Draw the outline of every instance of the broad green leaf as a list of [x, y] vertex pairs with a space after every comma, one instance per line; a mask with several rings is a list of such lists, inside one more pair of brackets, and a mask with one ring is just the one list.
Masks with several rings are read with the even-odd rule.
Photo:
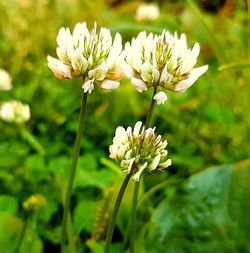
[[250, 161], [246, 161], [238, 164], [210, 168], [194, 175], [185, 183], [182, 189], [173, 196], [165, 199], [158, 205], [153, 214], [152, 221], [153, 225], [150, 229], [150, 235], [147, 241], [147, 252], [153, 253], [188, 252], [196, 253], [215, 252], [221, 253], [236, 252], [250, 252], [250, 246], [249, 242], [250, 234], [250, 220], [249, 216], [250, 204]]

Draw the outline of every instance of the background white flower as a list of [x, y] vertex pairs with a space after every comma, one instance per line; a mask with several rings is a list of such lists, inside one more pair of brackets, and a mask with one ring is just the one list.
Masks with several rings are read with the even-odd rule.
[[157, 19], [158, 19], [160, 12], [158, 5], [155, 3], [141, 3], [137, 8], [136, 13], [136, 17], [135, 15], [136, 20], [140, 22], [145, 21], [153, 21]]
[[138, 121], [135, 125], [133, 132], [131, 127], [129, 127], [125, 130], [122, 126], [117, 127], [113, 140], [113, 144], [109, 147], [110, 153], [110, 158], [115, 160], [121, 164], [122, 170], [128, 174], [132, 173], [132, 180], [139, 181], [141, 173], [145, 170], [151, 172], [155, 170], [161, 170], [166, 168], [171, 165], [171, 160], [166, 158], [168, 153], [166, 149], [167, 141], [162, 141], [161, 136], [155, 133], [155, 128], [149, 128], [145, 130], [144, 127], [142, 129], [142, 122]]
[[132, 39], [131, 43], [127, 42], [125, 46], [125, 60], [127, 65], [125, 74], [130, 78], [132, 83], [140, 93], [150, 87], [155, 87], [157, 92], [154, 98], [159, 104], [165, 102], [167, 98], [165, 91], [169, 90], [177, 92], [183, 92], [187, 89], [203, 74], [207, 71], [208, 67], [207, 65], [201, 66], [203, 67], [193, 68], [196, 64], [200, 49], [198, 42], [191, 49], [187, 47], [186, 36], [182, 33], [179, 38], [176, 32], [173, 36], [167, 31], [164, 30], [161, 35], [156, 35], [151, 33], [148, 35], [144, 32], [140, 32], [137, 37]]
[[59, 59], [48, 56], [48, 65], [56, 77], [60, 79], [71, 79], [77, 77], [83, 77], [84, 81], [83, 87], [84, 91], [91, 93], [95, 86], [95, 85], [106, 90], [116, 89], [119, 85], [119, 82], [123, 77], [122, 65], [125, 64], [121, 54], [122, 50], [122, 39], [119, 33], [116, 33], [113, 43], [110, 31], [106, 28], [100, 28], [99, 33], [97, 30], [96, 22], [92, 31], [89, 31], [85, 22], [83, 23], [78, 23], [75, 27], [72, 34], [68, 28], [60, 28], [57, 38], [57, 42], [58, 46], [56, 51]]
[[0, 70], [0, 90], [10, 90], [12, 88], [11, 79], [9, 75], [5, 70], [1, 69]]
[[18, 124], [23, 123], [29, 120], [30, 118], [30, 109], [29, 105], [21, 103], [22, 102], [16, 101], [7, 101], [9, 102], [5, 102], [0, 105], [0, 119], [2, 119], [4, 121], [18, 123]]

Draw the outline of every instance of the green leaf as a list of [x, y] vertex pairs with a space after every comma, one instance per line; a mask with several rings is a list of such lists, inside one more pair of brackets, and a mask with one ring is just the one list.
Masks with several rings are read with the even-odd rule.
[[16, 248], [18, 247], [18, 243], [23, 227], [23, 223], [20, 219], [15, 216], [8, 213], [0, 213], [0, 252], [3, 253], [11, 253], [15, 252]]
[[103, 253], [104, 249], [104, 245], [103, 242], [99, 242], [92, 240], [88, 240], [87, 242], [87, 246], [91, 249], [92, 253]]
[[7, 212], [11, 214], [15, 214], [17, 212], [18, 208], [18, 202], [16, 198], [12, 196], [4, 195], [0, 195], [0, 213], [3, 212]]
[[90, 233], [93, 229], [94, 224], [95, 222], [96, 216], [97, 202], [88, 200], [81, 200], [77, 205], [75, 211], [74, 209], [73, 222], [74, 229], [77, 234], [79, 234], [83, 229]]
[[220, 65], [218, 69], [220, 71], [235, 69], [241, 69], [245, 68], [250, 67], [250, 60], [246, 59], [241, 59], [243, 60], [240, 60], [232, 62], [225, 64]]
[[250, 196], [250, 160], [233, 165], [227, 165], [219, 167], [212, 167], [194, 175], [185, 183], [181, 191], [179, 191], [173, 196], [163, 200], [154, 211], [152, 219], [153, 225], [150, 230], [150, 235], [147, 241], [147, 252], [167, 253], [170, 252], [184, 252], [201, 253], [218, 252], [222, 253], [233, 252], [250, 252], [250, 246], [249, 242], [250, 234], [250, 221], [249, 216], [250, 204], [249, 200]]

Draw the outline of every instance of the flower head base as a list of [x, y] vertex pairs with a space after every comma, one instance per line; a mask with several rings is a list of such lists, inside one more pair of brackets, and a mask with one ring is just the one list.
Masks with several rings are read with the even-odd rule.
[[207, 65], [201, 66], [203, 67], [194, 68], [195, 64], [196, 64], [200, 49], [199, 44], [195, 44], [191, 50], [187, 46], [186, 37], [183, 33], [179, 38], [176, 33], [172, 35], [168, 32], [164, 30], [161, 35], [155, 35], [151, 33], [148, 36], [145, 31], [138, 34], [137, 38], [133, 38], [131, 44], [127, 42], [125, 46], [125, 60], [128, 65], [127, 68], [126, 75], [130, 78], [132, 83], [140, 93], [150, 87], [155, 87], [157, 92], [154, 98], [159, 104], [164, 103], [167, 98], [163, 93], [167, 90], [178, 92], [183, 92], [187, 89], [203, 74], [207, 71], [208, 67]]
[[95, 85], [103, 89], [108, 90], [114, 89], [119, 86], [119, 82], [123, 76], [123, 72], [121, 67], [123, 63], [123, 60], [121, 56], [122, 48], [122, 40], [120, 34], [116, 33], [113, 43], [110, 31], [105, 28], [101, 28], [99, 32], [97, 31], [97, 27], [95, 23], [93, 30], [89, 31], [85, 22], [83, 23], [78, 23], [75, 27], [72, 34], [68, 28], [61, 28], [58, 33], [57, 40], [58, 45], [57, 50], [58, 59], [48, 56], [48, 65], [56, 77], [60, 79], [71, 79], [77, 77], [81, 77], [85, 80], [83, 86], [84, 92], [88, 92], [91, 93]]
[[40, 211], [41, 209], [47, 205], [47, 201], [45, 197], [43, 195], [39, 194], [33, 194], [35, 195], [31, 195], [23, 204], [23, 208], [28, 211]]
[[116, 129], [115, 136], [113, 140], [113, 144], [109, 147], [110, 153], [110, 158], [115, 160], [121, 164], [122, 170], [128, 174], [132, 173], [132, 180], [139, 181], [141, 173], [145, 170], [151, 172], [155, 170], [161, 170], [166, 168], [171, 165], [171, 159], [166, 159], [167, 155], [167, 150], [165, 149], [167, 145], [167, 141], [162, 141], [161, 135], [155, 134], [155, 128], [149, 128], [145, 130], [143, 126], [141, 131], [142, 122], [138, 121], [135, 125], [133, 132], [130, 126], [126, 130], [120, 126]]
[[8, 122], [13, 122], [19, 124], [21, 124], [29, 120], [30, 118], [30, 110], [29, 105], [21, 103], [22, 102], [16, 101], [7, 101], [9, 102], [4, 102], [4, 103], [0, 105], [0, 119], [1, 119]]
[[10, 90], [12, 88], [11, 79], [8, 73], [4, 70], [0, 69], [0, 90]]

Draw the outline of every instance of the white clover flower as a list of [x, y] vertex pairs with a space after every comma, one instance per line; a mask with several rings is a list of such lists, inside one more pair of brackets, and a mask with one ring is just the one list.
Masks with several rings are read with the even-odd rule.
[[140, 22], [147, 21], [153, 21], [158, 19], [159, 17], [160, 11], [158, 5], [155, 3], [141, 3], [137, 8], [136, 13], [136, 17], [135, 15], [136, 20]]
[[97, 27], [95, 23], [93, 30], [89, 31], [85, 22], [83, 23], [78, 23], [75, 27], [72, 34], [68, 28], [60, 28], [57, 38], [57, 42], [58, 46], [56, 51], [59, 59], [48, 56], [48, 65], [56, 77], [60, 79], [71, 79], [77, 77], [82, 77], [84, 80], [83, 86], [84, 92], [92, 92], [95, 86], [100, 87], [105, 90], [109, 90], [117, 88], [120, 84], [119, 82], [124, 76], [122, 68], [124, 61], [122, 57], [122, 39], [120, 34], [116, 33], [113, 43], [110, 31], [105, 28], [100, 28], [100, 32], [97, 32]]
[[171, 165], [171, 160], [166, 158], [168, 153], [166, 149], [167, 141], [162, 141], [161, 136], [155, 133], [155, 128], [149, 128], [145, 130], [144, 127], [142, 129], [142, 122], [138, 121], [135, 125], [133, 132], [131, 127], [129, 127], [125, 130], [122, 126], [117, 127], [113, 140], [113, 144], [109, 147], [110, 153], [110, 158], [115, 160], [120, 163], [123, 171], [128, 174], [132, 173], [132, 180], [139, 181], [141, 173], [145, 170], [151, 172], [155, 170], [161, 170], [166, 168]]
[[30, 109], [29, 105], [21, 103], [22, 102], [16, 101], [7, 101], [9, 102], [5, 102], [0, 105], [0, 119], [4, 120], [2, 121], [12, 122], [20, 124], [25, 122], [29, 120], [30, 118]]
[[199, 43], [195, 44], [192, 49], [188, 48], [186, 40], [186, 37], [183, 33], [179, 38], [176, 33], [172, 35], [167, 31], [164, 30], [161, 35], [155, 35], [151, 33], [148, 35], [144, 32], [140, 32], [137, 37], [132, 39], [131, 43], [127, 42], [125, 46], [125, 60], [127, 64], [125, 73], [131, 80], [131, 82], [139, 92], [146, 90], [151, 87], [155, 87], [157, 92], [154, 98], [159, 104], [165, 102], [167, 98], [165, 92], [169, 90], [177, 92], [183, 92], [191, 86], [203, 74], [207, 71], [208, 66], [206, 65], [196, 68], [195, 67], [200, 50]]
[[0, 90], [10, 90], [12, 88], [11, 79], [9, 75], [5, 70], [1, 69], [0, 70]]

